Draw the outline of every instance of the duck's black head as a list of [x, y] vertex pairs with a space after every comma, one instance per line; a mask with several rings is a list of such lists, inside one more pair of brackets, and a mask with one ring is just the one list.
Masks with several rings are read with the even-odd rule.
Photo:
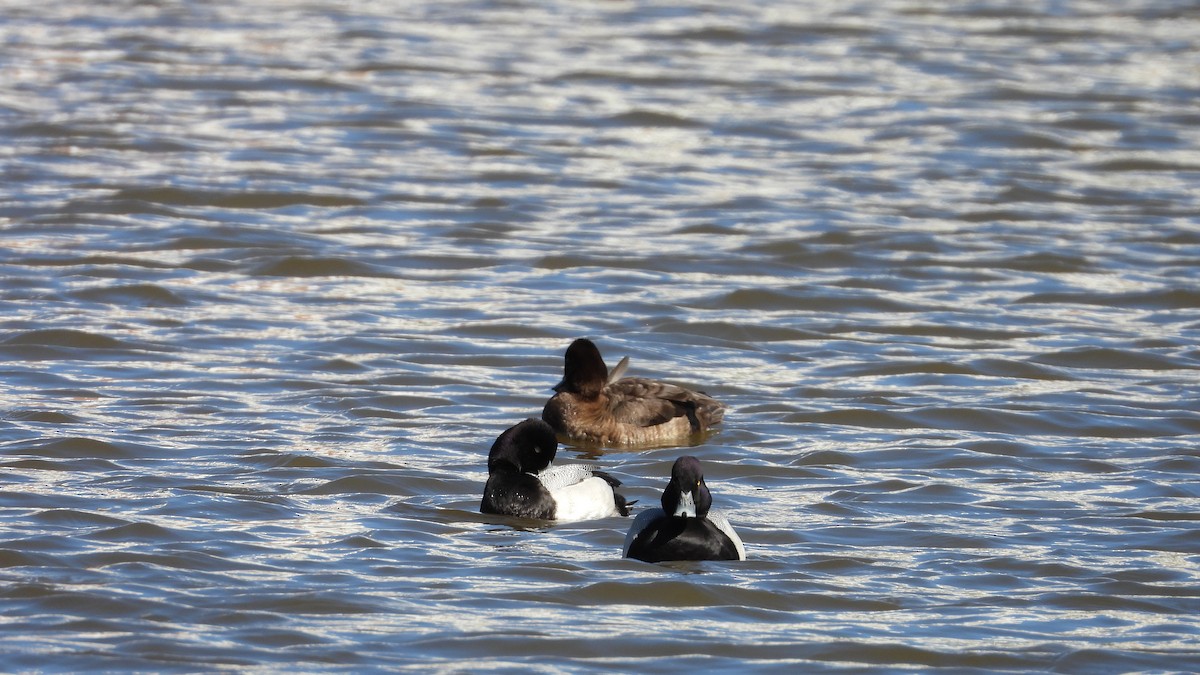
[[661, 498], [661, 506], [667, 515], [681, 515], [701, 518], [707, 516], [712, 504], [711, 494], [706, 485], [699, 460], [693, 456], [682, 456], [677, 459], [672, 468], [671, 478]]
[[488, 464], [489, 474], [499, 470], [506, 470], [527, 473], [537, 473], [545, 469], [553, 460], [556, 454], [558, 442], [553, 429], [542, 420], [531, 418], [519, 423], [503, 432], [495, 441], [489, 453]]
[[589, 399], [598, 396], [608, 381], [608, 370], [598, 349], [591, 340], [582, 338], [574, 340], [566, 351], [564, 362], [564, 376], [561, 382], [554, 387], [554, 391], [574, 393]]

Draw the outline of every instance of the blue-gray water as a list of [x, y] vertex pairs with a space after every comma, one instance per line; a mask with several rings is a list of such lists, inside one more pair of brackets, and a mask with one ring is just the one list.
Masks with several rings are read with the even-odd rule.
[[[652, 0], [420, 2], [1, 2], [0, 31], [0, 671], [642, 671], [1186, 672], [1200, 664], [1200, 14], [1194, 2], [656, 2]], [[700, 456], [716, 498], [748, 545], [748, 562], [650, 565], [618, 557], [627, 519], [535, 527], [477, 514], [487, 448], [503, 428], [542, 409], [570, 339], [592, 336], [612, 363], [630, 354], [631, 372], [703, 388], [731, 406], [721, 431], [691, 447], [612, 451], [563, 447], [562, 460], [593, 462], [626, 482], [628, 497], [653, 505], [678, 454]]]

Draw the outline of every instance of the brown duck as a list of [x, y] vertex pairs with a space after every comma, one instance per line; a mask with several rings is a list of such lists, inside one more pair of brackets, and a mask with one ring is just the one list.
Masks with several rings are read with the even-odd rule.
[[661, 445], [685, 440], [694, 433], [704, 431], [722, 420], [725, 406], [706, 394], [646, 378], [621, 378], [629, 361], [624, 358], [610, 374], [598, 349], [589, 339], [576, 339], [565, 352], [564, 377], [554, 388], [555, 394], [545, 405], [542, 417], [556, 432], [575, 440], [602, 445]]

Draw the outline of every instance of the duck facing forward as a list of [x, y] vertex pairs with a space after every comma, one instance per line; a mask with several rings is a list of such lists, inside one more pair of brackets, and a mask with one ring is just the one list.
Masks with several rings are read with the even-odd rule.
[[723, 514], [711, 508], [712, 496], [705, 482], [699, 460], [691, 456], [681, 456], [673, 465], [670, 479], [661, 498], [661, 507], [644, 511], [632, 523], [625, 539], [623, 556], [650, 562], [677, 560], [746, 560], [744, 545]]
[[629, 503], [614, 490], [621, 483], [608, 475], [581, 464], [551, 466], [558, 444], [554, 431], [542, 420], [528, 419], [503, 432], [495, 441], [489, 453], [488, 462], [489, 477], [485, 485], [480, 512], [546, 520], [579, 521], [629, 514]]
[[558, 432], [570, 438], [601, 445], [635, 445], [664, 443], [684, 440], [694, 433], [706, 430], [723, 420], [725, 405], [703, 393], [645, 378], [621, 378], [628, 361], [623, 359], [610, 375], [596, 344], [586, 339], [577, 339], [565, 350], [564, 377], [543, 409], [542, 418]]

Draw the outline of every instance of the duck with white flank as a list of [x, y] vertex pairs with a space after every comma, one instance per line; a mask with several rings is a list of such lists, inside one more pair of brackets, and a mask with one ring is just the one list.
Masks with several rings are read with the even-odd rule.
[[661, 497], [661, 507], [644, 511], [636, 517], [625, 539], [623, 556], [650, 562], [677, 560], [746, 560], [744, 545], [723, 514], [711, 508], [712, 496], [705, 482], [699, 460], [691, 456], [684, 456], [677, 459], [672, 468], [671, 478]]
[[581, 464], [551, 466], [558, 444], [554, 431], [542, 420], [528, 419], [503, 432], [494, 443], [489, 453], [488, 463], [489, 477], [485, 486], [480, 511], [487, 514], [500, 514], [528, 518], [564, 521], [576, 521], [628, 515], [629, 511], [625, 498], [614, 490], [621, 483], [608, 475]]

